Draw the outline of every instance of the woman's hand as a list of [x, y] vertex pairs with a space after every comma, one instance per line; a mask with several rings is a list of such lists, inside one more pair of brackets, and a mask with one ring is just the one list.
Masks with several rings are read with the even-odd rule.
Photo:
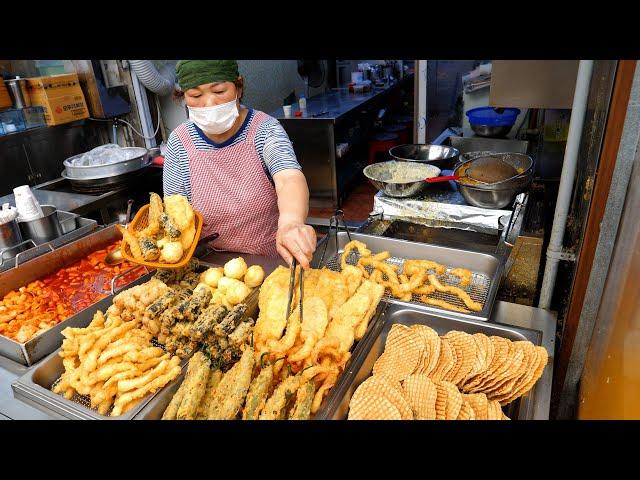
[[314, 252], [316, 248], [317, 239], [314, 228], [302, 223], [292, 222], [283, 224], [279, 227], [276, 236], [276, 246], [278, 252], [286, 262], [290, 265], [294, 257], [303, 268], [308, 269]]

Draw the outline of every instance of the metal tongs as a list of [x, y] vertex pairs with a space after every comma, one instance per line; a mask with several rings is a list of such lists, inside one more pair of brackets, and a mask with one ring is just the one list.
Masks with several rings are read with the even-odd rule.
[[322, 254], [318, 266], [321, 267], [324, 265], [323, 263], [328, 244], [329, 243], [332, 230], [332, 228], [335, 228], [335, 232], [336, 252], [339, 251], [338, 237], [338, 233], [340, 225], [339, 221], [341, 220], [344, 231], [346, 232], [350, 242], [352, 240], [348, 228], [344, 219], [344, 213], [341, 209], [337, 209], [334, 216], [329, 219], [329, 227], [326, 240], [324, 246]]
[[[287, 322], [291, 312], [290, 308], [292, 300], [294, 293], [295, 279], [295, 275], [297, 266], [297, 262], [294, 256], [290, 268], [290, 282], [288, 294], [288, 300], [286, 314], [286, 318]], [[299, 301], [299, 311], [300, 323], [302, 322], [303, 316], [303, 300], [304, 278], [304, 269], [300, 267], [300, 277], [299, 286], [300, 290]]]

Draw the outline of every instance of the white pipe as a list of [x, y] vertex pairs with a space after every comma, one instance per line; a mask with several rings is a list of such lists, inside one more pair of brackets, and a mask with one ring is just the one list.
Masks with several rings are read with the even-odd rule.
[[138, 77], [141, 83], [152, 92], [162, 96], [172, 93], [174, 86], [174, 80], [166, 77], [159, 73], [153, 63], [149, 60], [129, 60], [129, 65]]
[[552, 229], [546, 255], [546, 263], [538, 308], [548, 309], [550, 305], [558, 269], [569, 208], [573, 190], [579, 150], [588, 98], [589, 89], [593, 67], [593, 60], [580, 60], [579, 65], [573, 102], [567, 141], [564, 158]]
[[415, 143], [422, 144], [426, 143], [426, 130], [427, 108], [427, 60], [416, 60], [414, 69], [415, 71], [415, 80], [414, 107], [415, 111], [414, 124], [414, 139]]
[[151, 116], [145, 90], [143, 89], [143, 85], [133, 69], [131, 73], [133, 87], [141, 125], [146, 148], [151, 148], [157, 146], [157, 143], [153, 135], [152, 122]]

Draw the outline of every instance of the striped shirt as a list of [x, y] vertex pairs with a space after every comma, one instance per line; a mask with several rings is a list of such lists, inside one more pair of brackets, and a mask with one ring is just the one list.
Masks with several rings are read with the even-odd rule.
[[[255, 148], [262, 161], [263, 170], [273, 185], [273, 175], [283, 170], [292, 169], [301, 170], [288, 135], [278, 121], [274, 117], [270, 117], [258, 127], [255, 139]], [[164, 195], [182, 194], [192, 201], [189, 162], [188, 154], [177, 134], [174, 130], [169, 137], [164, 163], [163, 178], [163, 185]], [[246, 118], [238, 132], [223, 143], [216, 143], [207, 137], [204, 132], [191, 121], [187, 120], [186, 123], [190, 137], [198, 150], [222, 149], [247, 140], [248, 126], [254, 116], [254, 109], [249, 109]]]

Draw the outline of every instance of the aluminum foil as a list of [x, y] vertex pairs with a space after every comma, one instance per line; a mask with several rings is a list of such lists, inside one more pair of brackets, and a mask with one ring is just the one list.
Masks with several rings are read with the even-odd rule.
[[438, 190], [410, 198], [395, 198], [386, 196], [380, 191], [374, 197], [374, 208], [372, 214], [382, 214], [385, 219], [398, 218], [433, 227], [454, 228], [496, 235], [499, 231], [499, 217], [511, 215], [511, 210], [489, 209], [469, 206], [458, 191]]

